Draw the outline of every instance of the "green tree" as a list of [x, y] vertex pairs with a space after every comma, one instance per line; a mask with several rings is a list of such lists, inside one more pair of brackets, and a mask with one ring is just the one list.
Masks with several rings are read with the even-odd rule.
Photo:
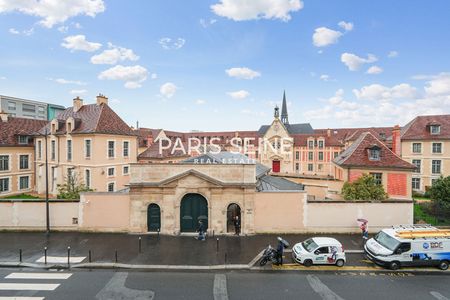
[[450, 215], [450, 176], [444, 177], [442, 176], [438, 179], [437, 179], [429, 190], [430, 197], [438, 210], [444, 215]]
[[387, 198], [387, 194], [384, 190], [382, 185], [376, 183], [372, 175], [367, 174], [363, 174], [364, 175], [352, 182], [345, 182], [342, 190], [342, 194], [345, 200], [383, 200]]
[[71, 173], [73, 174], [67, 176], [65, 179], [65, 183], [63, 184], [59, 184], [57, 188], [58, 189], [58, 193], [57, 198], [60, 199], [80, 199], [80, 193], [82, 192], [86, 192], [93, 191], [93, 190], [78, 182], [77, 177], [75, 173]]

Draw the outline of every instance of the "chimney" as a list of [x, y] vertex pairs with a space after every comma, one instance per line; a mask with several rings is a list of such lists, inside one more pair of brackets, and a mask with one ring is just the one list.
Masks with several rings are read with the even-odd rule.
[[102, 94], [100, 94], [96, 97], [97, 101], [97, 105], [106, 104], [107, 106], [108, 102], [108, 98]]
[[331, 129], [327, 129], [327, 137], [330, 137], [331, 135]]
[[399, 125], [395, 125], [392, 131], [392, 151], [399, 156], [401, 156], [401, 146], [400, 131], [400, 127]]
[[2, 122], [7, 122], [8, 120], [8, 113], [4, 112], [5, 111], [0, 111], [0, 117]]
[[83, 100], [77, 96], [77, 97], [73, 99], [73, 111], [76, 112], [80, 110], [83, 105]]
[[147, 138], [147, 147], [150, 147], [153, 143], [153, 139], [152, 135], [148, 135]]

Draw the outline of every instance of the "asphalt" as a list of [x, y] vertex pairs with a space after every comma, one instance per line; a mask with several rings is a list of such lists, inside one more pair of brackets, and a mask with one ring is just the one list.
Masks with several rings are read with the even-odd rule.
[[[22, 249], [22, 262], [27, 263], [34, 263], [44, 255], [44, 248], [47, 247], [47, 256], [67, 257], [68, 253], [67, 248], [70, 247], [70, 257], [86, 257], [82, 262], [85, 263], [89, 261], [89, 250], [91, 254], [91, 263], [116, 263], [116, 252], [118, 263], [139, 265], [170, 265], [203, 266], [237, 264], [248, 264], [269, 244], [276, 247], [277, 235], [229, 236], [221, 236], [209, 237], [204, 241], [200, 241], [191, 236], [138, 235], [98, 233], [54, 232], [48, 237], [43, 232], [1, 232], [0, 237], [0, 262], [18, 262], [20, 249]], [[362, 250], [363, 245], [361, 235], [315, 235], [319, 236], [331, 236], [337, 238], [344, 246], [346, 250]], [[296, 243], [305, 240], [312, 235], [282, 235], [292, 246]], [[139, 238], [141, 238], [141, 251], [139, 251]], [[286, 252], [287, 263], [291, 255]]]
[[[406, 276], [397, 276], [393, 274], [339, 273], [333, 274], [305, 272], [288, 272], [282, 273], [270, 272], [131, 272], [108, 270], [66, 270], [61, 272], [41, 271], [37, 272], [26, 269], [0, 269], [0, 298], [17, 299], [13, 297], [31, 297], [26, 299], [66, 300], [91, 299], [103, 300], [110, 299], [210, 299], [219, 300], [242, 299], [250, 300], [255, 299], [318, 299], [340, 300], [379, 299], [409, 299], [450, 300], [450, 286], [448, 282], [448, 276], [440, 275], [427, 276], [410, 274]], [[49, 279], [49, 275], [67, 275], [67, 279]]]

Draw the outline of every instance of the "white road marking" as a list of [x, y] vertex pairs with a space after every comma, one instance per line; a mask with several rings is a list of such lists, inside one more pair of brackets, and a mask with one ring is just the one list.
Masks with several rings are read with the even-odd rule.
[[214, 280], [214, 285], [213, 290], [214, 300], [228, 300], [227, 288], [227, 284], [226, 275], [224, 274], [216, 274]]
[[5, 279], [66, 279], [70, 278], [72, 274], [70, 273], [12, 273], [5, 277]]
[[41, 284], [21, 283], [0, 283], [0, 290], [33, 290], [52, 291], [56, 289], [60, 284]]
[[444, 296], [438, 292], [434, 291], [430, 291], [430, 294], [435, 298], [439, 300], [450, 300], [450, 299]]
[[[67, 263], [68, 259], [67, 256], [47, 256], [47, 263]], [[70, 263], [79, 263], [83, 261], [86, 257], [84, 256], [80, 257], [74, 256], [72, 257], [71, 255], [70, 259]], [[43, 256], [37, 260], [35, 261], [38, 263], [45, 263], [45, 257]]]
[[0, 297], [0, 300], [43, 300], [46, 298], [42, 297], [17, 297], [13, 296], [15, 297]]
[[125, 287], [125, 283], [128, 275], [128, 273], [123, 272], [119, 272], [114, 274], [112, 278], [96, 296], [96, 299], [103, 300], [118, 299], [143, 300], [149, 300], [154, 299], [155, 295], [153, 291], [147, 290], [149, 291], [136, 290]]
[[307, 275], [307, 280], [313, 290], [324, 300], [345, 300], [331, 290], [323, 283], [320, 280], [317, 276], [311, 275]]

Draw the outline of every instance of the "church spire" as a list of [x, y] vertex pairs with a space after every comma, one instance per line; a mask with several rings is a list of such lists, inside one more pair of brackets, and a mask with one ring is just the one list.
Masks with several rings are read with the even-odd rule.
[[288, 117], [287, 106], [286, 101], [285, 90], [283, 93], [283, 98], [281, 114], [281, 122], [284, 124], [289, 124]]

